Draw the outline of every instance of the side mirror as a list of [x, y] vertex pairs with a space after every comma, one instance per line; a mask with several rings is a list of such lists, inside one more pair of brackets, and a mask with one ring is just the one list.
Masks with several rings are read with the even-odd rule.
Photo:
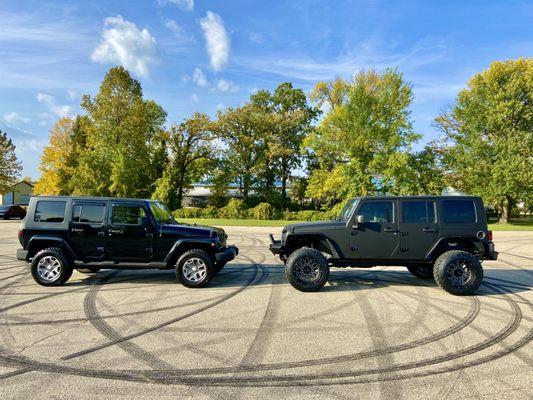
[[359, 224], [365, 224], [367, 222], [365, 216], [363, 215], [357, 215], [356, 218], [356, 223]]

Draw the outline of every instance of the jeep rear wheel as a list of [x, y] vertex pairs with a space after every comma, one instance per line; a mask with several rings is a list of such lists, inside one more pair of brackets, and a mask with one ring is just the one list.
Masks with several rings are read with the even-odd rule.
[[64, 284], [71, 277], [73, 270], [70, 260], [66, 257], [60, 248], [48, 248], [38, 252], [33, 258], [31, 266], [31, 273], [34, 280], [39, 284], [43, 286], [59, 286]]
[[293, 252], [287, 261], [285, 271], [286, 278], [293, 287], [300, 291], [307, 292], [318, 291], [324, 286], [328, 279], [329, 275], [329, 266], [325, 257], [317, 250], [310, 248], [304, 247]]
[[431, 265], [411, 265], [407, 266], [408, 271], [413, 275], [421, 279], [432, 279], [434, 278], [433, 273], [433, 266]]
[[205, 287], [213, 276], [215, 271], [214, 263], [211, 256], [206, 251], [198, 249], [193, 249], [184, 253], [178, 260], [176, 267], [176, 276], [179, 282], [185, 286], [191, 288]]
[[472, 294], [478, 289], [482, 282], [483, 278], [483, 270], [480, 262], [475, 256], [468, 252], [460, 250], [452, 250], [444, 253], [436, 260], [434, 268], [434, 277], [437, 284], [449, 293], [456, 295], [461, 295]]

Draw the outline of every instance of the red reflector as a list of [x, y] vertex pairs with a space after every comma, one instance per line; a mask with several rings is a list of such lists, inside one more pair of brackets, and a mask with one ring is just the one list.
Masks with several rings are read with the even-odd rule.
[[487, 237], [489, 241], [492, 241], [493, 239], [493, 232], [490, 230], [488, 230]]

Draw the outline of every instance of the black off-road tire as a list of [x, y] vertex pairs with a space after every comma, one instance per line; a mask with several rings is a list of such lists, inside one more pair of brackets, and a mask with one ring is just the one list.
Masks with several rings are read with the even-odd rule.
[[77, 271], [81, 273], [87, 274], [91, 274], [99, 272], [101, 268], [97, 267], [86, 267], [84, 268], [76, 268]]
[[[40, 251], [33, 257], [31, 265], [31, 273], [34, 280], [39, 284], [43, 286], [60, 286], [67, 282], [72, 275], [73, 269], [71, 260], [66, 256], [61, 248], [56, 248], [47, 248]], [[39, 274], [40, 264], [41, 260], [47, 258], [55, 260], [59, 263], [59, 273], [56, 279], [50, 280], [45, 279]]]
[[[444, 253], [437, 258], [434, 267], [434, 277], [437, 284], [446, 291], [455, 295], [464, 295], [473, 294], [479, 287], [483, 280], [483, 270], [480, 261], [472, 254], [466, 251], [460, 250], [452, 250]], [[461, 269], [468, 272], [468, 276], [465, 282], [458, 284], [453, 279], [460, 279], [456, 274], [457, 269]]]
[[[206, 251], [199, 249], [191, 249], [182, 254], [179, 258], [176, 264], [175, 270], [178, 281], [188, 288], [199, 288], [207, 286], [207, 285], [215, 273], [215, 263], [211, 255]], [[201, 260], [201, 263], [197, 263], [197, 266], [201, 266], [202, 262], [206, 269], [202, 269], [206, 274], [194, 273], [194, 277], [188, 273], [192, 268], [195, 260]], [[192, 279], [197, 279], [196, 281]]]
[[433, 266], [434, 265], [410, 265], [406, 267], [410, 273], [416, 277], [422, 279], [434, 279]]
[[[329, 266], [325, 257], [319, 251], [307, 247], [303, 247], [293, 252], [288, 259], [286, 264], [285, 271], [286, 278], [293, 287], [302, 292], [312, 292], [320, 290], [326, 283], [329, 277]], [[310, 274], [308, 279], [303, 277], [308, 272]], [[316, 275], [316, 278], [312, 276], [310, 275]]]

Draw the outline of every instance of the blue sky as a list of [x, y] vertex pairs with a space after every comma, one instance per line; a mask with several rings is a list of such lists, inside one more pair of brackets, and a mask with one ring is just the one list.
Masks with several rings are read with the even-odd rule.
[[289, 81], [308, 92], [317, 80], [325, 80], [340, 76], [348, 78], [359, 69], [397, 67], [414, 87], [415, 101], [411, 108], [415, 129], [424, 136], [419, 146], [435, 138], [438, 134], [432, 124], [434, 117], [452, 104], [457, 93], [473, 74], [487, 68], [492, 61], [533, 56], [533, 2], [529, 1], [310, 1], [204, 1], [200, 0], [90, 1], [21, 1], [1, 0], [0, 5], [0, 127], [16, 142], [18, 158], [23, 161], [23, 174], [37, 179], [40, 153], [48, 138], [48, 131], [59, 117], [80, 112], [79, 102], [83, 93], [95, 94], [106, 71], [113, 65], [124, 65], [141, 81], [145, 96], [160, 103], [168, 113], [167, 123], [179, 122], [196, 110], [214, 115], [217, 109], [244, 103], [253, 91], [261, 88], [272, 89], [282, 82]]

